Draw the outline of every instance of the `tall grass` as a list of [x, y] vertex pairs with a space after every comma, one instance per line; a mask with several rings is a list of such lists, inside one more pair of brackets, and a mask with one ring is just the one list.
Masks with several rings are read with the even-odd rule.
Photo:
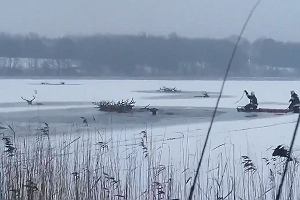
[[[178, 138], [162, 138], [158, 140], [151, 134], [151, 130], [146, 130], [139, 132], [134, 140], [115, 138], [112, 132], [103, 131], [87, 128], [82, 135], [63, 135], [59, 137], [51, 137], [48, 124], [40, 128], [36, 136], [27, 138], [15, 137], [9, 130], [4, 133], [1, 151], [0, 182], [0, 199], [25, 200], [48, 200], [73, 199], [77, 200], [104, 199], [145, 199], [149, 200], [172, 199], [187, 199], [188, 194], [195, 171], [194, 167], [201, 152], [194, 152], [195, 149], [190, 149], [190, 138], [186, 136]], [[200, 174], [197, 186], [194, 194], [196, 199], [245, 199], [249, 200], [260, 199], [275, 199], [276, 193], [286, 157], [272, 156], [272, 150], [268, 150], [268, 156], [260, 159], [252, 158], [248, 155], [237, 155], [234, 150], [234, 145], [228, 144], [222, 144], [211, 149], [205, 160], [205, 164]], [[283, 199], [300, 199], [300, 192], [296, 189], [300, 187], [299, 164], [297, 159], [293, 157], [287, 176], [283, 193]], [[176, 145], [169, 144], [176, 140]], [[180, 153], [173, 155], [175, 150]]]

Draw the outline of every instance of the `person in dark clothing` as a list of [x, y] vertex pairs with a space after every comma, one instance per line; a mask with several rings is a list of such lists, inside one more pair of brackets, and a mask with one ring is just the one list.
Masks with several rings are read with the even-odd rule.
[[288, 108], [290, 110], [296, 113], [299, 113], [299, 107], [300, 101], [298, 95], [293, 91], [291, 91], [291, 99], [289, 100], [290, 104]]
[[258, 103], [257, 99], [254, 92], [252, 92], [249, 94], [245, 89], [244, 91], [250, 101], [251, 102], [244, 107], [246, 111], [254, 110], [257, 109]]

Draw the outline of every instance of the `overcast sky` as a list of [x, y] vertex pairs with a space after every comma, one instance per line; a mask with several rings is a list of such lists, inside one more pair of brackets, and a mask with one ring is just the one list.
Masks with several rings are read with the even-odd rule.
[[[256, 0], [20, 0], [0, 0], [0, 32], [17, 33], [25, 34], [31, 32], [53, 37], [67, 35], [80, 35], [101, 33], [124, 34], [139, 34], [144, 32], [149, 34], [164, 35], [174, 32], [181, 36], [192, 37], [206, 37], [215, 38], [226, 37], [238, 34], [245, 19]], [[257, 10], [246, 31], [245, 37], [251, 40], [262, 37], [270, 37], [278, 40], [287, 41], [296, 41], [300, 42], [300, 0], [263, 0], [263, 2]]]

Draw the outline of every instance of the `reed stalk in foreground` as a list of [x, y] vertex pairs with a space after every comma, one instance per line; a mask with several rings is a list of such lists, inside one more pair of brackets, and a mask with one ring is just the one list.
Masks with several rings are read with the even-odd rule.
[[[195, 151], [190, 148], [190, 137], [174, 138], [156, 138], [147, 130], [140, 131], [135, 139], [114, 138], [113, 133], [88, 128], [79, 136], [66, 135], [52, 139], [49, 133], [49, 127], [47, 127], [46, 133], [41, 128], [36, 137], [21, 138], [15, 137], [11, 134], [5, 133], [2, 140], [0, 170], [0, 195], [1, 199], [24, 200], [48, 200], [73, 199], [77, 200], [104, 199], [110, 200], [125, 199], [146, 199], [150, 200], [171, 199], [187, 199], [192, 177], [195, 169], [192, 169], [199, 155], [190, 153]], [[206, 166], [201, 172], [195, 192], [197, 199], [245, 199], [249, 200], [258, 199], [274, 199], [283, 170], [283, 165], [286, 158], [283, 154], [273, 153], [270, 149], [267, 156], [261, 159], [253, 158], [248, 155], [237, 156], [232, 145], [222, 144], [217, 147], [211, 149], [205, 161]], [[282, 195], [284, 199], [295, 199], [300, 198], [300, 194], [296, 188], [300, 187], [299, 164], [297, 158], [292, 158]], [[181, 154], [173, 154], [174, 150]]]

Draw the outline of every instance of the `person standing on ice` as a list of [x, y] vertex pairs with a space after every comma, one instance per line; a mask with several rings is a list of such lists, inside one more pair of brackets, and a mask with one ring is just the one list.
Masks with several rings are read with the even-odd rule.
[[289, 100], [290, 104], [288, 108], [289, 110], [295, 112], [295, 113], [299, 113], [299, 107], [300, 101], [298, 95], [294, 92], [296, 91], [291, 91], [291, 99]]
[[254, 92], [253, 91], [249, 94], [245, 89], [244, 91], [250, 101], [251, 102], [244, 107], [246, 111], [254, 110], [257, 109], [258, 103], [257, 99]]

